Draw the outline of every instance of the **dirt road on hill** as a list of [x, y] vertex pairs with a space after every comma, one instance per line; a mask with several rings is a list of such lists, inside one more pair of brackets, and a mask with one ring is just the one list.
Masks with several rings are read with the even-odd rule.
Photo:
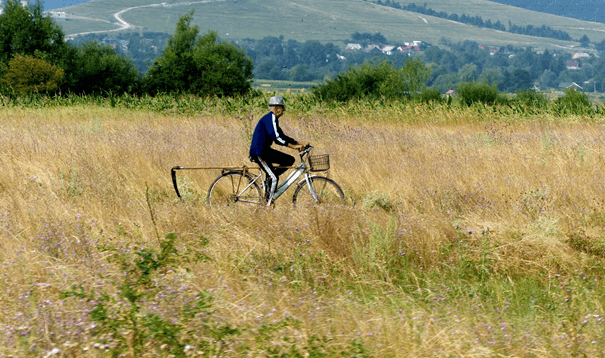
[[[165, 2], [156, 4], [151, 4], [132, 7], [121, 10], [113, 14], [113, 16], [117, 21], [118, 28], [109, 30], [93, 31], [70, 34], [65, 37], [69, 38], [73, 38], [77, 36], [98, 33], [102, 33], [115, 32], [138, 27], [127, 22], [122, 17], [123, 14], [129, 11], [136, 9], [152, 7], [167, 7], [165, 8], [184, 6], [214, 2], [224, 1], [226, 0], [205, 0], [203, 1], [184, 2], [169, 4]], [[101, 19], [79, 16], [72, 14], [66, 13], [66, 19], [80, 19], [110, 23], [110, 21]]]

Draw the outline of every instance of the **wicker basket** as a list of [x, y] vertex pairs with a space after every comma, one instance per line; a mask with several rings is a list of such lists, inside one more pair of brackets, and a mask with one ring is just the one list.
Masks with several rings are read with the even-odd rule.
[[325, 171], [329, 170], [330, 166], [329, 159], [329, 155], [327, 154], [323, 154], [325, 155], [310, 155], [308, 159], [310, 168], [310, 171]]

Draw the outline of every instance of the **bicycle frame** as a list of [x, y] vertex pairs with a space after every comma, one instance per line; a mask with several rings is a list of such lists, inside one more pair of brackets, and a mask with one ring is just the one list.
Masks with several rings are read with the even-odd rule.
[[307, 171], [307, 166], [303, 160], [290, 175], [278, 185], [275, 192], [270, 199], [271, 201], [276, 199], [280, 197], [302, 174], [306, 174], [304, 179], [309, 187], [312, 195], [315, 200], [318, 200], [317, 196], [313, 188], [309, 179], [310, 175]]
[[[307, 165], [304, 159], [304, 156], [309, 154], [309, 152], [312, 147], [309, 147], [302, 151], [300, 154], [301, 163], [295, 167], [293, 172], [284, 180], [276, 187], [276, 191], [271, 196], [269, 200], [269, 204], [274, 200], [280, 197], [301, 175], [305, 174], [304, 181], [306, 182], [309, 189], [314, 200], [318, 201], [317, 195], [312, 185], [310, 180], [309, 180], [311, 176], [308, 171]], [[267, 190], [264, 185], [264, 180], [263, 183], [263, 189]], [[262, 172], [259, 175], [260, 178], [262, 176]]]

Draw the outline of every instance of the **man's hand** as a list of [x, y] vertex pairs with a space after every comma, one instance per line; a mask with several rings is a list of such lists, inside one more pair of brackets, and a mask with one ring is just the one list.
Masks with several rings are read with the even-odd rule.
[[296, 150], [301, 151], [305, 149], [309, 146], [309, 143], [299, 143], [294, 145], [293, 144], [293, 149], [298, 149]]

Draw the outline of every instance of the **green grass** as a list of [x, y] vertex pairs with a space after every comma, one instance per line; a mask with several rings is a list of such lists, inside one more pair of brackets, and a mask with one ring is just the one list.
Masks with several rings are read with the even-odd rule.
[[[571, 49], [579, 43], [527, 36], [479, 28], [447, 20], [377, 5], [369, 1], [353, 0], [311, 0], [303, 2], [290, 0], [261, 0], [179, 3], [175, 1], [167, 1], [165, 6], [149, 6], [158, 3], [148, 0], [98, 0], [63, 9], [69, 14], [90, 18], [97, 21], [61, 22], [68, 35], [80, 32], [106, 30], [108, 25], [98, 20], [115, 23], [115, 29], [119, 28], [113, 14], [121, 10], [141, 6], [146, 6], [125, 11], [121, 17], [135, 27], [128, 31], [173, 33], [178, 18], [193, 9], [195, 13], [192, 24], [200, 26], [200, 31], [215, 30], [224, 39], [262, 38], [268, 36], [278, 36], [299, 41], [316, 40], [330, 42], [348, 42], [352, 33], [357, 32], [381, 33], [391, 42], [400, 43], [418, 40], [436, 44], [444, 37], [454, 42], [468, 40], [491, 46], [511, 45], [518, 46], [529, 46], [539, 49]], [[442, 3], [433, 0], [420, 2], [435, 10], [458, 14], [479, 15], [485, 20], [500, 21], [506, 24], [510, 21], [519, 26], [533, 25], [538, 26], [545, 25], [566, 31], [576, 39], [586, 33], [593, 42], [599, 42], [605, 39], [605, 25], [538, 13], [481, 0], [461, 1]], [[399, 1], [403, 5], [413, 1]]]

